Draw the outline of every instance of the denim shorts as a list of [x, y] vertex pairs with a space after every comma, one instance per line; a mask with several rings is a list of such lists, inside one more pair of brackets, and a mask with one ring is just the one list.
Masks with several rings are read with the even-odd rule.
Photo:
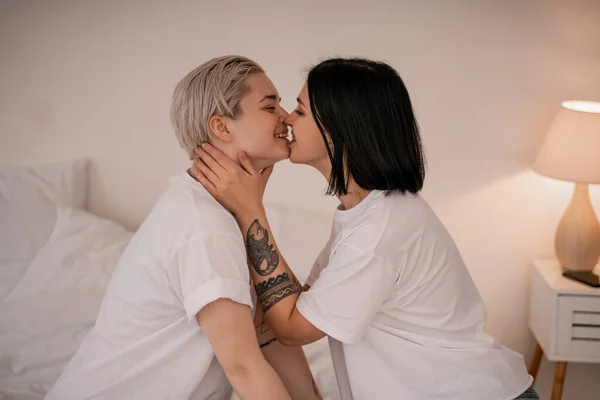
[[533, 387], [530, 387], [529, 389], [522, 394], [516, 399], [514, 400], [527, 399], [534, 399], [539, 400], [539, 398]]

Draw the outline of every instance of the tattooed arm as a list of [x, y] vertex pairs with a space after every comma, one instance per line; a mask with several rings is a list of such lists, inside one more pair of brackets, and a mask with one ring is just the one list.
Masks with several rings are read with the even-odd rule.
[[258, 295], [258, 301], [265, 314], [265, 319], [281, 343], [288, 345], [301, 345], [314, 342], [326, 335], [313, 325], [300, 314], [295, 306], [298, 299], [301, 287], [278, 250], [269, 225], [262, 202], [265, 181], [272, 169], [266, 168], [261, 173], [257, 171], [245, 153], [239, 153], [239, 160], [242, 166], [237, 165], [223, 153], [209, 144], [204, 144], [196, 150], [197, 159], [189, 173], [198, 181], [226, 208], [235, 215], [245, 239], [251, 275]]
[[311, 343], [325, 336], [323, 332], [314, 326], [299, 313], [295, 306], [302, 288], [295, 276], [278, 250], [263, 208], [257, 208], [256, 211], [240, 214], [236, 216], [246, 243], [251, 275], [257, 292], [258, 302], [262, 308], [265, 320], [271, 328], [280, 342], [286, 345], [302, 345]]

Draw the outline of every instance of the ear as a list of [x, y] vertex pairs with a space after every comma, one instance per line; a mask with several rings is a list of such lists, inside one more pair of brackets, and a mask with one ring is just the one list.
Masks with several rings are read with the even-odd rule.
[[214, 115], [209, 120], [209, 127], [211, 131], [215, 136], [219, 140], [226, 143], [230, 143], [233, 141], [233, 137], [227, 126], [228, 122], [226, 117]]

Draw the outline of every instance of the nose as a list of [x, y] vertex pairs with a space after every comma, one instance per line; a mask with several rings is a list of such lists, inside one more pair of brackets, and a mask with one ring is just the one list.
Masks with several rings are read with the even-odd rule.
[[279, 109], [279, 111], [280, 119], [284, 119], [288, 117], [289, 115], [289, 114], [284, 108], [280, 106]]
[[287, 114], [287, 116], [283, 119], [283, 123], [284, 123], [290, 127], [293, 121], [293, 117], [294, 113], [290, 113], [292, 114]]

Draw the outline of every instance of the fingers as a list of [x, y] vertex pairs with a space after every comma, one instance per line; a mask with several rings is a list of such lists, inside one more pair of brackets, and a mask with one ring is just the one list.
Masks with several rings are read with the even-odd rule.
[[253, 176], [255, 176], [258, 174], [251, 161], [244, 151], [243, 153], [243, 151], [238, 154], [238, 157], [242, 166], [245, 170], [248, 173]]
[[192, 169], [193, 172], [199, 172], [207, 179], [216, 187], [216, 185], [220, 179], [218, 175], [214, 173], [202, 159], [197, 158], [192, 162], [194, 163]]
[[218, 176], [222, 176], [227, 169], [223, 167], [220, 163], [216, 161], [212, 155], [205, 151], [201, 148], [198, 148], [194, 151], [197, 155], [204, 163], [207, 166]]
[[[223, 169], [228, 170], [232, 170], [236, 165], [233, 161], [222, 152], [213, 146], [207, 143], [206, 143], [201, 146], [201, 150], [202, 150], [212, 157], [212, 159], [216, 161]], [[211, 165], [207, 163], [209, 166]]]
[[200, 169], [196, 168], [195, 163], [194, 166], [190, 171], [190, 174], [208, 190], [211, 195], [216, 196], [216, 187], [208, 180]]

